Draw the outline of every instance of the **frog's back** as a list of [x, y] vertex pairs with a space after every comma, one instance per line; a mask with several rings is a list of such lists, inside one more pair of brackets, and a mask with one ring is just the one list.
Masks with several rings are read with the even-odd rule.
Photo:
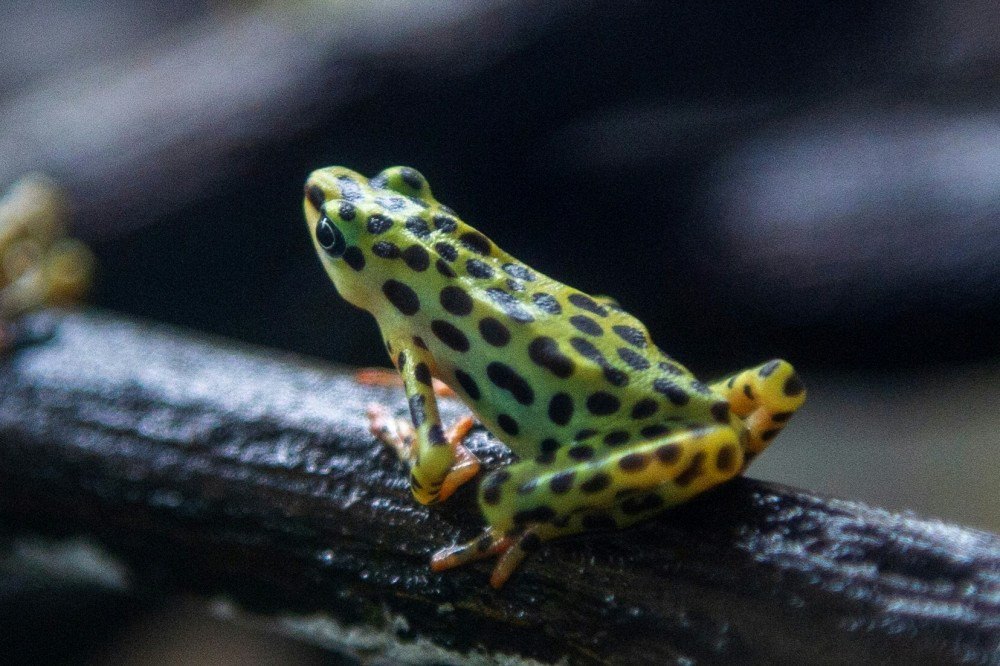
[[334, 279], [343, 295], [376, 315], [387, 341], [405, 334], [428, 348], [435, 360], [434, 374], [457, 390], [481, 420], [522, 457], [532, 456], [557, 442], [595, 438], [612, 446], [657, 433], [664, 421], [728, 422], [728, 404], [652, 344], [646, 327], [608, 298], [590, 296], [525, 266], [435, 200], [420, 174], [399, 166], [383, 172], [370, 181], [349, 170], [337, 168], [318, 171], [310, 180], [322, 179], [324, 191], [340, 191], [340, 198], [326, 201], [327, 214], [348, 215], [359, 233], [348, 241], [345, 257], [353, 270]]
[[445, 360], [463, 365], [453, 369], [472, 377], [485, 377], [488, 381], [460, 388], [481, 397], [471, 403], [485, 423], [498, 423], [501, 436], [522, 457], [568, 441], [594, 441], [614, 446], [663, 433], [665, 421], [704, 423], [714, 420], [728, 424], [728, 404], [684, 368], [659, 350], [652, 342], [643, 324], [608, 300], [592, 297], [538, 273], [524, 273], [520, 280], [500, 279], [508, 288], [494, 284], [472, 291], [479, 320], [504, 331], [501, 337], [510, 341], [500, 346], [483, 345], [472, 358], [456, 359], [453, 355]]

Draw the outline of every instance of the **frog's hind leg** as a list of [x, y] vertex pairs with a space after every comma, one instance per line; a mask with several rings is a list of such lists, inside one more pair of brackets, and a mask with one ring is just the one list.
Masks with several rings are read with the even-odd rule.
[[527, 461], [496, 471], [485, 478], [480, 489], [480, 504], [490, 526], [481, 536], [470, 542], [441, 550], [432, 557], [432, 569], [442, 570], [494, 555], [500, 555], [491, 577], [491, 585], [499, 589], [529, 553], [538, 548], [543, 541], [592, 529], [624, 527], [666, 508], [680, 503], [736, 475], [743, 466], [743, 453], [734, 430], [728, 427], [698, 426], [660, 435], [591, 461], [578, 462], [579, 450], [560, 450], [552, 464]]
[[766, 447], [784, 427], [795, 412], [804, 402], [806, 395], [804, 386], [791, 364], [783, 360], [775, 359], [759, 366], [741, 371], [711, 384], [712, 389], [726, 396], [732, 412], [743, 420], [745, 429], [745, 446], [747, 454], [747, 464]]
[[[572, 532], [627, 527], [671, 507], [676, 506], [736, 476], [744, 466], [744, 452], [733, 429], [727, 427], [697, 426], [658, 437], [625, 453], [610, 456], [604, 466], [612, 471], [613, 502], [587, 503], [585, 495], [581, 496], [579, 506], [572, 514], [567, 528]], [[585, 489], [589, 482], [585, 481], [580, 488]]]
[[[531, 525], [521, 529], [516, 526], [519, 503], [515, 498], [526, 494], [524, 489], [534, 488], [531, 480], [544, 473], [542, 466], [533, 461], [528, 460], [495, 470], [484, 478], [479, 489], [479, 502], [489, 526], [475, 539], [438, 550], [431, 558], [431, 568], [435, 571], [441, 571], [493, 556], [499, 556], [501, 562], [511, 562], [512, 557], [518, 560], [509, 566], [511, 572], [537, 539], [540, 544], [540, 536], [528, 537], [529, 532], [537, 534], [540, 525]], [[500, 588], [510, 573], [498, 577], [497, 571], [501, 568], [499, 562], [490, 583], [495, 588]]]

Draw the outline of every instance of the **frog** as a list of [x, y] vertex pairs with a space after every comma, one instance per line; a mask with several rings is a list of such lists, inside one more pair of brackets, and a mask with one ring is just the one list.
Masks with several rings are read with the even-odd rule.
[[482, 477], [475, 495], [486, 526], [473, 540], [439, 548], [430, 559], [431, 570], [441, 571], [486, 558], [496, 557], [489, 584], [500, 589], [528, 556], [548, 540], [594, 530], [622, 529], [683, 503], [741, 474], [781, 431], [805, 401], [805, 386], [791, 364], [777, 358], [706, 383], [654, 344], [646, 327], [611, 297], [588, 295], [520, 262], [434, 197], [426, 178], [413, 167], [392, 166], [369, 178], [342, 166], [317, 169], [306, 178], [303, 208], [315, 251], [341, 297], [374, 316], [407, 398], [409, 417], [397, 417], [383, 404], [369, 405], [367, 416], [371, 431], [409, 467], [409, 485], [416, 502], [434, 506], [479, 474], [480, 461], [462, 442], [475, 421], [465, 415], [446, 430], [439, 413], [437, 383], [453, 391], [480, 423], [510, 449], [517, 460]]

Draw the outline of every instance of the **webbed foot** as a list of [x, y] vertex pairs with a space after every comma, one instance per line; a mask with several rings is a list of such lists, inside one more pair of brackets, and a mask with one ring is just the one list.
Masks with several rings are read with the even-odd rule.
[[[474, 425], [474, 421], [470, 415], [459, 419], [444, 435], [445, 441], [452, 447], [454, 458], [451, 467], [444, 477], [436, 494], [436, 502], [445, 501], [462, 485], [476, 476], [480, 468], [480, 461], [470, 450], [461, 443]], [[393, 417], [384, 405], [373, 403], [367, 406], [366, 413], [371, 433], [396, 452], [399, 459], [413, 466], [417, 463], [413, 425], [406, 419]]]

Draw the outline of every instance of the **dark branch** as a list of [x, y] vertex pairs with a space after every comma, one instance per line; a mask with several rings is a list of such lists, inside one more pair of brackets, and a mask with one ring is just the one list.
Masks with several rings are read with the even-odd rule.
[[[359, 387], [343, 370], [281, 354], [200, 339], [104, 313], [60, 315], [54, 340], [19, 352], [0, 368], [0, 513], [15, 533], [87, 534], [130, 565], [136, 580], [147, 587], [227, 594], [256, 611], [323, 611], [344, 624], [370, 623], [391, 613], [405, 617], [412, 635], [461, 651], [475, 647], [547, 660], [666, 663], [681, 657], [704, 661], [856, 663], [860, 661], [927, 663], [947, 661], [992, 662], [1000, 649], [1000, 539], [996, 535], [744, 479], [634, 529], [556, 542], [540, 550], [499, 593], [487, 588], [488, 563], [438, 575], [427, 570], [428, 556], [437, 547], [471, 536], [480, 524], [471, 489], [465, 489], [439, 509], [428, 510], [411, 501], [402, 466], [367, 433], [362, 408], [371, 399], [389, 399], [403, 411], [402, 396]], [[468, 443], [491, 466], [510, 460], [503, 447], [479, 430]]]

